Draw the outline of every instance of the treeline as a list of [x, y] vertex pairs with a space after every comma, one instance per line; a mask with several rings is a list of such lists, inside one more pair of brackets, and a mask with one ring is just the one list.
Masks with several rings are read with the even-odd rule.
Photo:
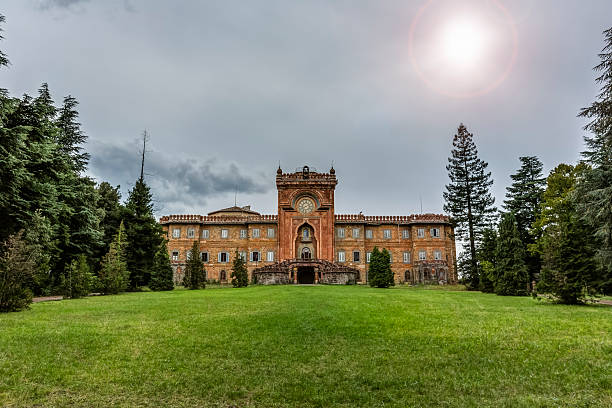
[[466, 247], [458, 261], [458, 268], [468, 288], [503, 295], [549, 294], [562, 303], [574, 304], [584, 302], [590, 295], [612, 294], [612, 28], [604, 31], [605, 47], [600, 55], [601, 63], [594, 68], [599, 74], [596, 80], [602, 86], [595, 102], [580, 111], [579, 115], [590, 120], [585, 129], [590, 135], [585, 137], [586, 148], [578, 164], [559, 164], [544, 178], [540, 160], [533, 156], [520, 157], [520, 168], [511, 176], [512, 185], [508, 187], [502, 210], [497, 211], [490, 189], [493, 181], [487, 169], [488, 164], [479, 158], [472, 135], [462, 123], [453, 139], [453, 147], [447, 168], [450, 180], [444, 193], [445, 209], [454, 219], [456, 239], [466, 242]]
[[[28, 306], [33, 295], [48, 295], [59, 294], [69, 297], [81, 297], [93, 291], [108, 294], [150, 286], [155, 289], [173, 289], [172, 271], [160, 226], [154, 218], [151, 192], [141, 173], [124, 204], [118, 189], [105, 181], [97, 185], [86, 173], [89, 156], [82, 148], [87, 139], [78, 121], [77, 100], [71, 96], [64, 97], [60, 106], [55, 104], [47, 84], [42, 84], [36, 96], [13, 97], [6, 89], [0, 89], [0, 244], [0, 311], [18, 310]], [[8, 66], [9, 60], [0, 50], [0, 68]], [[0, 15], [0, 24], [5, 18]]]

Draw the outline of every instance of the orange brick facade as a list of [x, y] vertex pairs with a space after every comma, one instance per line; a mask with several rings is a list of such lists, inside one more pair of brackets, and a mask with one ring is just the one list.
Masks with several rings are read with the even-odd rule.
[[[208, 216], [194, 215], [174, 215], [162, 217], [160, 222], [168, 239], [168, 248], [178, 284], [181, 280], [186, 260], [194, 241], [198, 240], [208, 279], [226, 282], [230, 279], [232, 261], [237, 253], [246, 260], [249, 276], [256, 269], [284, 261], [309, 259], [327, 261], [358, 271], [357, 282], [366, 283], [369, 255], [375, 246], [389, 250], [396, 283], [456, 283], [456, 254], [453, 230], [447, 216], [432, 214], [402, 216], [366, 216], [362, 214], [340, 215], [334, 213], [334, 196], [337, 179], [333, 168], [327, 173], [316, 173], [305, 166], [300, 172], [284, 173], [278, 168], [276, 180], [278, 196], [278, 215], [262, 215], [246, 207], [233, 207], [209, 213]], [[291, 282], [298, 282], [298, 276], [291, 272]], [[314, 275], [314, 282], [321, 278]]]

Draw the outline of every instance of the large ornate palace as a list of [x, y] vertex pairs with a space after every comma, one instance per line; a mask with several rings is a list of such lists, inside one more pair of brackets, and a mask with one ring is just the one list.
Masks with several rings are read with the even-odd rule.
[[262, 284], [297, 283], [334, 283], [338, 284], [367, 283], [369, 258], [374, 247], [385, 248], [391, 253], [391, 266], [397, 283], [457, 283], [455, 264], [456, 253], [453, 229], [447, 216], [434, 214], [394, 216], [368, 216], [361, 214], [334, 214], [334, 195], [337, 179], [333, 168], [327, 173], [319, 173], [306, 167], [293, 173], [285, 173], [279, 168], [277, 172], [278, 215], [264, 215], [245, 207], [232, 207], [212, 212], [207, 215], [176, 215], [164, 216], [160, 220], [168, 240], [168, 247], [177, 283], [182, 280], [185, 264], [194, 241], [199, 241], [201, 258], [204, 263], [208, 278], [224, 282], [230, 278], [232, 261], [237, 254], [245, 259], [251, 280]]

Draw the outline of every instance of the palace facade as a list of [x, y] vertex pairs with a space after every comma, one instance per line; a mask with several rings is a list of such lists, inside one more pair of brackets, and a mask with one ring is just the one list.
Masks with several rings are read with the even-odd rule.
[[338, 284], [367, 283], [369, 258], [374, 247], [385, 248], [391, 253], [391, 266], [397, 283], [457, 283], [456, 253], [453, 229], [447, 216], [435, 214], [392, 216], [368, 216], [361, 214], [334, 214], [334, 195], [337, 179], [333, 168], [327, 173], [319, 173], [304, 166], [300, 171], [285, 173], [279, 168], [277, 172], [278, 213], [274, 215], [261, 214], [247, 207], [233, 207], [211, 212], [206, 215], [173, 215], [161, 217], [160, 222], [168, 240], [168, 248], [177, 283], [181, 282], [187, 260], [194, 241], [199, 241], [201, 259], [204, 263], [208, 279], [229, 282], [233, 258], [237, 255], [245, 258], [250, 279], [262, 284], [299, 283], [334, 283]]

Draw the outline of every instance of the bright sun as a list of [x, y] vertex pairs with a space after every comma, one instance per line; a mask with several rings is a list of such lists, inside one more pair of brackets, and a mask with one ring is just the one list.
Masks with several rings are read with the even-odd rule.
[[467, 69], [474, 67], [480, 63], [486, 51], [486, 30], [476, 22], [465, 19], [450, 21], [441, 31], [440, 39], [441, 53], [446, 63], [452, 67]]

